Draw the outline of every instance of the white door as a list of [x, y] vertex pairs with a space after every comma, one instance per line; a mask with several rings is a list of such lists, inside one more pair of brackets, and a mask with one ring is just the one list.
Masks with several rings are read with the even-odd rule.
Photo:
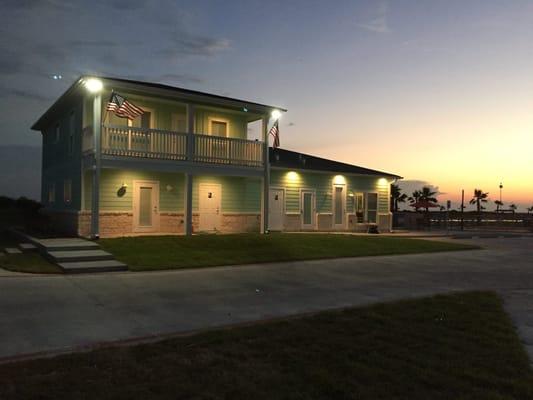
[[301, 190], [301, 225], [302, 229], [315, 229], [315, 196], [313, 191], [309, 190]]
[[284, 201], [284, 190], [280, 189], [272, 189], [271, 187], [269, 194], [269, 219], [268, 226], [269, 230], [275, 231], [279, 231], [283, 230]]
[[159, 229], [159, 181], [134, 181], [134, 194], [133, 205], [134, 227], [134, 232], [157, 232]]
[[215, 231], [220, 230], [220, 219], [221, 197], [221, 186], [218, 184], [199, 184], [199, 231]]
[[333, 188], [333, 229], [345, 229], [345, 187], [342, 185], [334, 185]]

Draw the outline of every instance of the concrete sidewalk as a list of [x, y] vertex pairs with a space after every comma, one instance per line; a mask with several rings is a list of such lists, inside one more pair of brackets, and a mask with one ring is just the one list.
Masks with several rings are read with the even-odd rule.
[[190, 270], [137, 273], [114, 273], [77, 276], [0, 277], [0, 358], [45, 351], [52, 351], [82, 346], [89, 346], [104, 342], [175, 333], [332, 308], [429, 295], [458, 290], [486, 289], [498, 291], [503, 297], [525, 343], [533, 357], [533, 284], [533, 238], [481, 239], [468, 241], [486, 246], [485, 250], [409, 255], [309, 261]]

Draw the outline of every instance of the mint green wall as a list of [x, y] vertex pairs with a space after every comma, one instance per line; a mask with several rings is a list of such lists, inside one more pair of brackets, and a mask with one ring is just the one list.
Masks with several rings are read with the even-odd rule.
[[[318, 213], [325, 213], [332, 212], [332, 188], [334, 177], [338, 174], [330, 174], [284, 170], [271, 170], [270, 185], [285, 188], [286, 213], [300, 213], [300, 189], [314, 189], [316, 194], [316, 208]], [[389, 183], [379, 181], [379, 178], [362, 176], [356, 176], [342, 175], [347, 187], [347, 193], [357, 193], [374, 192], [378, 193], [378, 212], [386, 214], [389, 210]], [[348, 201], [346, 212], [353, 212], [352, 202]]]
[[[65, 108], [65, 113], [42, 133], [42, 150], [41, 201], [45, 207], [57, 210], [79, 210], [81, 206], [81, 132], [83, 113], [83, 105], [81, 100]], [[64, 203], [64, 184], [65, 180], [71, 180], [72, 184], [71, 203]], [[55, 203], [48, 203], [48, 190], [53, 183], [55, 186]], [[70, 129], [73, 128], [72, 145], [72, 152], [69, 153]], [[59, 140], [56, 141], [55, 127], [59, 123]], [[72, 128], [70, 123], [71, 113], [73, 116], [73, 123]]]
[[[159, 181], [160, 191], [160, 212], [183, 212], [184, 206], [184, 189], [185, 179], [183, 174], [145, 171], [133, 171], [113, 169], [103, 169], [101, 175], [100, 208], [101, 212], [112, 211], [132, 211], [133, 180], [144, 180]], [[205, 176], [197, 176], [193, 181], [193, 210], [198, 211], [198, 202], [199, 184], [204, 183], [215, 183], [221, 185], [222, 198], [221, 202], [222, 212], [233, 212], [238, 213], [259, 212], [261, 201], [261, 183], [259, 179], [254, 179], [241, 177]], [[86, 174], [84, 195], [85, 201], [85, 209], [90, 211], [91, 199], [91, 175], [88, 171]], [[128, 186], [122, 197], [118, 192], [123, 182]], [[171, 191], [167, 190], [167, 186], [172, 186]]]
[[[247, 139], [247, 121], [246, 114], [240, 114], [225, 111], [223, 108], [216, 109], [203, 107], [200, 105], [196, 105], [195, 112], [196, 116], [195, 121], [195, 133], [208, 134], [209, 130], [209, 118], [228, 120], [229, 124], [229, 136], [232, 137]], [[183, 103], [167, 101], [157, 101], [157, 99], [144, 96], [133, 95], [120, 91], [121, 94], [140, 107], [149, 108], [154, 111], [154, 129], [170, 130], [172, 127], [171, 123], [172, 113], [177, 113], [186, 114], [186, 109]], [[110, 112], [107, 118], [106, 123], [118, 125], [127, 125], [127, 120], [116, 117]], [[103, 115], [105, 115], [105, 106], [110, 95], [108, 92], [103, 95], [104, 103]]]

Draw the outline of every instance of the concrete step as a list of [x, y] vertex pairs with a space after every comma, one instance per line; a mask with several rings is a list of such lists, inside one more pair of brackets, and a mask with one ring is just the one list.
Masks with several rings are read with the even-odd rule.
[[100, 249], [99, 245], [94, 242], [82, 239], [76, 238], [54, 238], [52, 239], [34, 239], [34, 244], [39, 247], [45, 251], [49, 252], [56, 251], [68, 251], [72, 250], [75, 251], [79, 251], [95, 249]]
[[97, 249], [91, 250], [53, 251], [48, 251], [48, 255], [54, 262], [59, 263], [68, 262], [89, 261], [112, 260], [114, 259], [113, 255], [105, 251]]
[[104, 260], [102, 261], [91, 261], [69, 262], [64, 262], [58, 264], [62, 270], [66, 273], [79, 273], [100, 272], [123, 271], [128, 270], [127, 265], [115, 260]]
[[20, 250], [17, 248], [5, 248], [5, 253], [8, 254], [22, 254], [21, 250]]
[[36, 246], [30, 243], [20, 243], [18, 246], [21, 251], [26, 252], [30, 252], [37, 251], [38, 249]]

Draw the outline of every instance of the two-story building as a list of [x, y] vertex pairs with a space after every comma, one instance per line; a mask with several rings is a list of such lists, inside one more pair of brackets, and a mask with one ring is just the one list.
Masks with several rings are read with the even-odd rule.
[[[399, 176], [280, 149], [268, 149], [269, 129], [278, 115], [286, 110], [278, 107], [159, 84], [112, 78], [81, 77], [69, 88], [31, 128], [42, 132], [43, 148], [42, 173], [42, 202], [55, 227], [66, 233], [92, 237], [149, 234], [190, 234], [194, 232], [264, 232], [270, 230], [364, 230], [370, 225], [378, 225], [381, 230], [390, 230], [389, 196], [390, 184]], [[140, 116], [132, 120], [118, 117], [106, 107], [112, 91], [119, 93], [144, 111]], [[250, 126], [259, 126], [259, 138], [249, 138]]]

